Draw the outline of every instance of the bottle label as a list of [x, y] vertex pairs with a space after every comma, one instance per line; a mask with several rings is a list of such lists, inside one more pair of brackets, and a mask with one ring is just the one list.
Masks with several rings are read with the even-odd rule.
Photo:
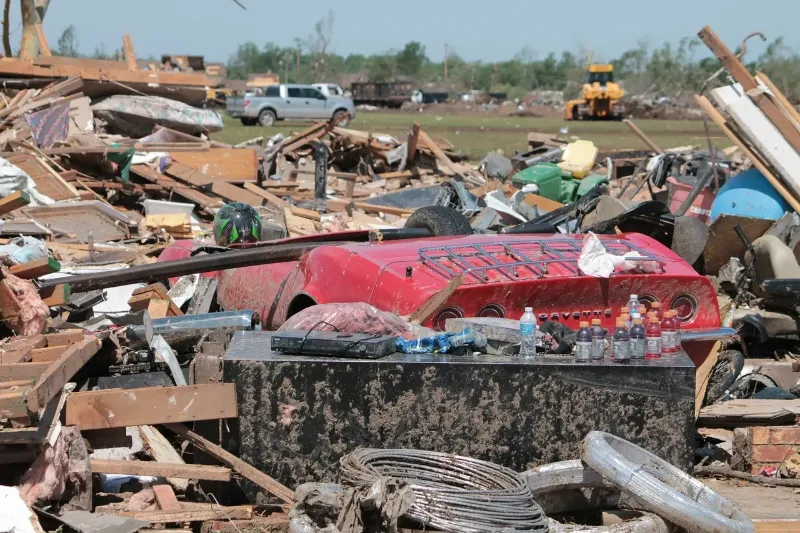
[[578, 341], [576, 349], [576, 361], [589, 361], [592, 357], [592, 341]]
[[665, 351], [674, 351], [676, 346], [676, 333], [673, 331], [662, 331], [662, 349]]
[[630, 342], [631, 358], [634, 359], [644, 359], [646, 347], [645, 346], [645, 338], [632, 338]]
[[618, 361], [630, 359], [630, 341], [626, 340], [614, 340], [613, 343], [614, 356], [614, 360], [618, 360]]
[[591, 342], [591, 355], [592, 359], [604, 359], [604, 339], [593, 339]]
[[675, 346], [676, 350], [678, 350], [682, 349], [681, 339], [681, 335], [680, 331], [675, 331]]
[[636, 319], [640, 319], [641, 317], [641, 315], [638, 310], [636, 311], [631, 310], [630, 314], [631, 320]]
[[523, 336], [527, 336], [534, 335], [535, 331], [535, 325], [532, 323], [520, 323], [520, 334]]
[[646, 339], [646, 354], [654, 354], [660, 355], [662, 351], [661, 344], [661, 337], [649, 337], [649, 335]]

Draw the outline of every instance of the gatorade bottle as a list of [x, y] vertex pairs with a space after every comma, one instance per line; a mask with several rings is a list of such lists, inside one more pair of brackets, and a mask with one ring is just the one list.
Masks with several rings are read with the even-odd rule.
[[676, 330], [673, 318], [673, 311], [666, 311], [661, 322], [662, 350], [662, 354], [672, 354], [677, 352], [676, 343]]
[[526, 307], [523, 315], [520, 320], [520, 331], [521, 337], [520, 356], [532, 358], [536, 356], [536, 328], [537, 324], [535, 316], [531, 307]]
[[601, 325], [601, 319], [592, 319], [592, 343], [591, 360], [604, 360], [604, 352], [605, 332]]
[[630, 314], [630, 308], [627, 306], [623, 306], [620, 310], [620, 315], [627, 313]]
[[627, 363], [631, 360], [630, 345], [630, 335], [625, 325], [625, 320], [621, 318], [616, 321], [616, 329], [614, 330], [612, 343], [613, 347], [613, 359], [615, 363]]
[[681, 337], [681, 321], [676, 310], [672, 310], [673, 316], [672, 316], [674, 324], [676, 328], [676, 339], [675, 344], [676, 348], [676, 352], [680, 352], [682, 350]]
[[644, 360], [646, 351], [646, 332], [641, 318], [635, 318], [633, 321], [633, 325], [630, 331], [630, 344], [631, 360]]
[[587, 321], [582, 321], [576, 337], [576, 352], [575, 361], [581, 363], [589, 362], [592, 357], [592, 331], [590, 327], [590, 323]]
[[624, 313], [620, 315], [620, 319], [623, 319], [625, 323], [626, 330], [630, 330], [632, 323], [631, 315], [628, 313]]
[[[645, 305], [640, 305], [639, 308], [639, 317], [644, 321], [645, 321], [647, 313], [647, 309]], [[632, 315], [633, 318], [637, 318], [636, 317]]]
[[661, 357], [661, 328], [659, 320], [656, 316], [650, 316], [647, 325], [645, 329], [646, 333], [646, 359], [653, 359]]
[[[629, 310], [628, 312], [631, 314], [632, 318], [639, 318], [636, 316], [638, 309], [639, 311], [640, 304], [638, 299], [638, 295], [632, 293], [626, 306]], [[623, 312], [625, 311], [620, 311]]]
[[660, 322], [663, 318], [662, 311], [660, 302], [652, 302], [651, 305], [651, 312], [655, 312], [657, 317]]

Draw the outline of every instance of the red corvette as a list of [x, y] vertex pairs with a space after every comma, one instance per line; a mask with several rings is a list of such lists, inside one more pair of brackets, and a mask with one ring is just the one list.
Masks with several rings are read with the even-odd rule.
[[[625, 234], [600, 237], [608, 251], [622, 255], [628, 252], [661, 265], [661, 273], [619, 273], [603, 279], [582, 275], [577, 266], [583, 235], [477, 235], [397, 240], [374, 243], [358, 243], [320, 246], [308, 252], [298, 261], [237, 268], [206, 274], [218, 277], [218, 301], [225, 310], [254, 310], [258, 312], [266, 329], [275, 329], [295, 313], [314, 304], [346, 302], [367, 302], [380, 309], [402, 315], [410, 314], [459, 275], [463, 280], [443, 308], [423, 325], [443, 330], [446, 318], [465, 316], [507, 317], [518, 320], [526, 306], [533, 306], [539, 322], [554, 319], [576, 330], [581, 320], [600, 318], [604, 326], [613, 329], [614, 320], [631, 295], [636, 293], [645, 305], [658, 300], [665, 307], [676, 309], [683, 323], [684, 348], [697, 365], [706, 358], [714, 341], [731, 335], [734, 331], [720, 326], [720, 315], [715, 290], [707, 278], [698, 274], [670, 249], [642, 234]], [[191, 241], [176, 241], [161, 254], [161, 261], [188, 257], [195, 244]], [[279, 240], [282, 244], [311, 238]]]

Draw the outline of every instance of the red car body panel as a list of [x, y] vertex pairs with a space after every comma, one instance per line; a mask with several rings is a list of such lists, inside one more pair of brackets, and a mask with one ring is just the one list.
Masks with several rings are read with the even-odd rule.
[[[497, 316], [498, 311], [508, 318], [518, 319], [526, 306], [532, 306], [539, 320], [556, 320], [576, 330], [580, 321], [600, 318], [604, 327], [613, 329], [614, 321], [632, 294], [650, 297], [668, 307], [682, 294], [696, 301], [696, 311], [683, 324], [684, 329], [719, 329], [720, 319], [715, 290], [708, 279], [698, 274], [674, 252], [644, 235], [625, 234], [600, 237], [608, 248], [621, 253], [632, 249], [661, 264], [663, 272], [654, 274], [634, 273], [616, 273], [606, 280], [578, 274], [575, 264], [582, 244], [583, 235], [476, 235], [320, 246], [310, 251], [299, 261], [246, 267], [207, 274], [218, 276], [218, 301], [225, 310], [252, 309], [260, 313], [265, 329], [276, 329], [292, 314], [309, 305], [366, 301], [378, 308], [401, 315], [409, 315], [447, 285], [456, 273], [462, 276], [462, 284], [446, 302], [446, 316]], [[190, 241], [176, 241], [161, 254], [160, 261], [187, 257], [195, 244]], [[697, 364], [705, 357], [714, 342], [695, 342], [686, 350]], [[436, 328], [438, 315], [427, 320], [424, 325]], [[523, 257], [540, 263], [526, 266], [520, 261]], [[280, 243], [298, 241], [291, 238]]]

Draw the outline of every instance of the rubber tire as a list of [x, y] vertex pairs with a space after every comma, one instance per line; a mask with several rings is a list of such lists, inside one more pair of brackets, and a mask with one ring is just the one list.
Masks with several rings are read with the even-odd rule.
[[744, 366], [744, 355], [740, 352], [736, 350], [727, 350], [720, 353], [719, 357], [710, 374], [705, 400], [703, 405], [709, 405], [718, 401], [738, 378]]
[[277, 116], [275, 112], [269, 109], [265, 109], [260, 112], [258, 119], [258, 124], [263, 127], [270, 127], [274, 125], [277, 119]]
[[459, 212], [453, 209], [442, 206], [435, 205], [420, 208], [410, 215], [405, 225], [406, 228], [416, 228], [427, 229], [433, 237], [471, 235], [473, 232], [468, 220]]
[[[337, 123], [337, 117], [349, 112], [346, 110], [341, 109], [336, 111], [333, 115], [332, 120], [333, 123]], [[347, 117], [337, 124], [339, 128], [340, 127], [344, 128], [348, 126], [350, 122], [350, 117]]]
[[247, 117], [239, 119], [241, 120], [242, 125], [247, 126], [254, 126], [258, 123], [258, 119], [254, 118], [245, 118]]
[[625, 440], [604, 432], [592, 431], [584, 438], [582, 458], [585, 463], [611, 483], [630, 495], [640, 509], [652, 512], [688, 531], [707, 533], [754, 533], [755, 527], [751, 519], [736, 505], [715, 492], [698, 480], [657, 456]]

